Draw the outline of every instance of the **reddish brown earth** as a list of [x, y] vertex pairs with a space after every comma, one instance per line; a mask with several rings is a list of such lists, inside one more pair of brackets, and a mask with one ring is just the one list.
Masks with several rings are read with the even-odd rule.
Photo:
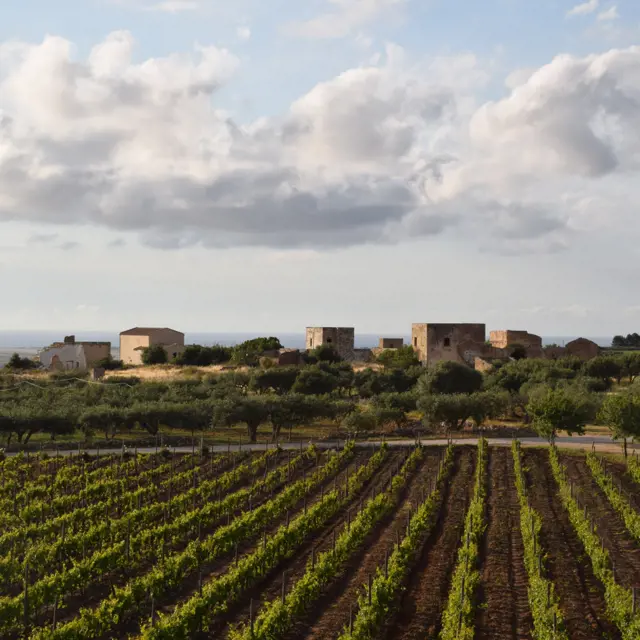
[[546, 565], [547, 576], [554, 584], [569, 637], [573, 640], [600, 640], [604, 638], [617, 639], [621, 637], [617, 627], [607, 619], [603, 587], [593, 573], [590, 561], [569, 520], [568, 515], [559, 497], [557, 484], [554, 480], [546, 449], [523, 449], [523, 466], [525, 470], [529, 492], [530, 505], [542, 518], [540, 544], [547, 554]]
[[412, 572], [397, 616], [389, 622], [385, 637], [395, 640], [424, 640], [428, 638], [437, 638], [440, 631], [442, 614], [446, 605], [452, 573], [455, 566], [457, 550], [464, 528], [464, 521], [466, 510], [471, 498], [476, 457], [476, 447], [461, 447], [456, 450], [455, 467], [452, 477], [445, 487], [442, 506], [436, 524], [423, 549]]
[[528, 578], [523, 559], [524, 551], [520, 528], [520, 505], [517, 492], [511, 450], [506, 448], [490, 447], [488, 461], [487, 528], [481, 550], [480, 580], [476, 621], [476, 640], [509, 639], [530, 640], [533, 623], [528, 601]]
[[386, 554], [391, 554], [398, 530], [404, 530], [410, 515], [410, 510], [415, 507], [428, 495], [432, 482], [435, 480], [443, 449], [432, 448], [426, 450], [426, 457], [412, 475], [395, 513], [380, 524], [365, 543], [361, 551], [353, 556], [344, 577], [317, 602], [307, 616], [298, 621], [291, 633], [287, 636], [287, 640], [321, 640], [338, 637], [343, 628], [349, 624], [350, 612], [356, 613], [358, 598], [368, 581], [370, 575], [375, 575], [376, 569], [384, 566]]
[[560, 460], [566, 466], [568, 480], [574, 483], [574, 496], [582, 507], [586, 505], [588, 515], [593, 519], [598, 533], [615, 564], [615, 575], [618, 582], [626, 587], [640, 586], [640, 546], [629, 533], [622, 518], [609, 502], [606, 496], [593, 477], [584, 457], [573, 456], [565, 454], [560, 454]]
[[308, 541], [293, 558], [281, 564], [263, 580], [245, 593], [241, 601], [231, 607], [226, 615], [222, 616], [207, 637], [214, 638], [225, 637], [224, 629], [244, 623], [248, 620], [251, 599], [256, 612], [261, 605], [281, 595], [282, 583], [282, 573], [286, 571], [287, 584], [293, 584], [303, 576], [313, 547], [317, 555], [329, 549], [333, 543], [333, 531], [337, 538], [346, 524], [346, 517], [349, 510], [355, 511], [373, 492], [375, 486], [377, 491], [384, 489], [391, 481], [398, 467], [402, 465], [409, 452], [409, 449], [403, 451], [391, 450], [387, 459], [377, 471], [372, 478], [334, 518], [313, 539]]

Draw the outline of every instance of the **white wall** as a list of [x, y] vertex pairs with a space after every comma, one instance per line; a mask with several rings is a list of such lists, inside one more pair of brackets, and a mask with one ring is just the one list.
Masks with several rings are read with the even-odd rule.
[[78, 369], [87, 370], [87, 362], [83, 346], [76, 344], [69, 344], [58, 347], [51, 347], [42, 351], [39, 355], [40, 361], [45, 368], [51, 369], [56, 356], [65, 370], [71, 370]]

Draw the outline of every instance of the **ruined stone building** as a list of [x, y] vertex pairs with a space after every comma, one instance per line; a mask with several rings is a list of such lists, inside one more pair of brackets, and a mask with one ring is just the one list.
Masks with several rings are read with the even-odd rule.
[[378, 350], [391, 349], [401, 349], [404, 345], [404, 338], [385, 338], [383, 337], [379, 339]]
[[64, 342], [57, 342], [42, 350], [39, 354], [39, 360], [43, 367], [52, 371], [74, 370], [85, 371], [93, 367], [102, 360], [108, 358], [111, 354], [111, 342], [76, 342], [74, 335], [64, 337]]
[[354, 360], [355, 338], [355, 331], [353, 327], [306, 327], [306, 349], [311, 350], [323, 345], [331, 346], [344, 360]]
[[542, 337], [522, 330], [498, 330], [490, 332], [490, 344], [497, 349], [507, 350], [505, 355], [512, 355], [508, 352], [515, 347], [522, 347], [525, 351], [527, 358], [539, 358], [543, 356], [542, 343]]
[[184, 334], [178, 331], [168, 328], [145, 328], [138, 327], [120, 332], [120, 358], [125, 364], [142, 365], [142, 353], [144, 349], [152, 346], [159, 345], [163, 346], [170, 360], [171, 359], [184, 352]]
[[484, 323], [462, 323], [458, 324], [414, 323], [412, 327], [412, 346], [419, 360], [426, 366], [431, 366], [441, 361], [453, 361], [473, 365], [475, 356], [482, 354], [485, 346], [486, 334], [486, 327]]

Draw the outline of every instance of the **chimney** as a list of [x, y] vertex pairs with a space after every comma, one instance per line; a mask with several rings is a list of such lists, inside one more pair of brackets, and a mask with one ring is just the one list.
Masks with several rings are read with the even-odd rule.
[[75, 344], [75, 335], [70, 335], [72, 336], [65, 336], [64, 340], [64, 344], [71, 344], [71, 345]]

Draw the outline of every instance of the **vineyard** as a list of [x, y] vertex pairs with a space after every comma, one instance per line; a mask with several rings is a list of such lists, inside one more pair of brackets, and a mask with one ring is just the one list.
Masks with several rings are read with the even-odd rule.
[[185, 455], [163, 451], [147, 455], [15, 456], [0, 463], [0, 637], [8, 639], [60, 640], [93, 638], [270, 640], [477, 639], [640, 639], [640, 522], [640, 464], [631, 456], [626, 464], [591, 452], [577, 455], [550, 448], [492, 447], [483, 439], [477, 446], [360, 446], [351, 442], [334, 451], [311, 447], [216, 454], [197, 450]]

